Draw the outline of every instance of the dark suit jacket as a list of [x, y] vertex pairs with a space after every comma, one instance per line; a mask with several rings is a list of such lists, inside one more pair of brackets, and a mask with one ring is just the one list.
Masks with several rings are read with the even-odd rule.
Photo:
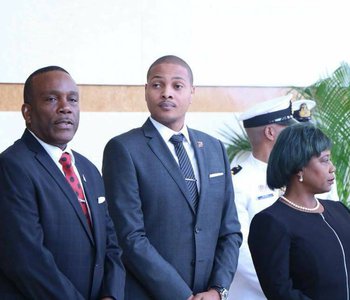
[[105, 295], [114, 297], [119, 300], [124, 298], [125, 271], [120, 259], [120, 254], [113, 225], [107, 211], [106, 202], [99, 204], [98, 197], [104, 196], [103, 181], [96, 167], [80, 154], [74, 153], [77, 168], [81, 177], [93, 220], [93, 233], [89, 228], [76, 196], [60, 170], [38, 141], [26, 130], [22, 137], [0, 155], [0, 299], [90, 299], [95, 300]]
[[350, 237], [349, 233], [350, 217], [349, 209], [340, 201], [320, 200], [324, 210], [322, 214], [302, 212], [288, 206], [280, 201], [276, 201], [274, 204], [255, 215], [250, 226], [248, 241], [254, 264], [261, 286], [267, 299], [276, 300], [286, 299], [291, 300], [311, 300], [348, 299], [350, 280], [348, 274], [350, 267], [349, 255], [350, 251]]
[[191, 294], [206, 290], [214, 284], [229, 288], [236, 268], [239, 248], [241, 241], [240, 226], [237, 218], [230, 170], [224, 146], [216, 139], [196, 130], [188, 130], [193, 145], [200, 173], [200, 195], [198, 213], [194, 211], [186, 184], [180, 169], [165, 143], [151, 122], [148, 119], [142, 128], [135, 129], [114, 138], [108, 143], [104, 151], [103, 170], [107, 199], [112, 219], [115, 223], [119, 240], [123, 250], [123, 259], [127, 270], [125, 298], [141, 300], [146, 299], [187, 299]]

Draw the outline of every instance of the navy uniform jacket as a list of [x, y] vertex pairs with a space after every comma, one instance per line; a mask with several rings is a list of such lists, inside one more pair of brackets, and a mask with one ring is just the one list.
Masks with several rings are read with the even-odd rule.
[[95, 300], [105, 295], [113, 297], [118, 300], [123, 299], [124, 289], [125, 273], [121, 260], [113, 225], [107, 211], [106, 202], [99, 204], [98, 198], [105, 195], [101, 176], [94, 165], [78, 153], [74, 153], [77, 168], [80, 174], [91, 212], [93, 224], [93, 232], [91, 232], [76, 196], [60, 170], [39, 142], [26, 130], [22, 137], [0, 155], [0, 299], [88, 299]]
[[147, 120], [143, 126], [116, 137], [109, 141], [104, 151], [103, 173], [106, 189], [106, 195], [112, 219], [115, 223], [119, 241], [123, 250], [123, 258], [127, 273], [126, 280], [125, 299], [139, 300], [148, 299], [186, 299], [193, 293], [205, 291], [212, 285], [220, 285], [228, 289], [233, 278], [237, 263], [239, 247], [241, 243], [240, 225], [237, 218], [230, 170], [224, 146], [220, 141], [201, 132], [189, 129], [189, 133], [198, 164], [200, 177], [200, 199], [197, 213], [194, 211], [187, 186], [179, 167], [162, 138], [151, 122]]

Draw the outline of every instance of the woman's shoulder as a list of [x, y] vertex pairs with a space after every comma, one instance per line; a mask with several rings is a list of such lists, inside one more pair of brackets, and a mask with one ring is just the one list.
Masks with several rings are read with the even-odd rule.
[[350, 212], [349, 206], [348, 208], [343, 202], [339, 201], [330, 200], [318, 199], [321, 204], [322, 204], [325, 209], [333, 210], [344, 209]]
[[278, 198], [273, 204], [259, 212], [258, 214], [265, 215], [274, 215], [278, 214], [278, 216], [280, 212], [285, 210], [285, 206], [279, 199], [281, 198]]
[[304, 213], [296, 210], [281, 202], [278, 198], [272, 205], [266, 208], [258, 213], [254, 216], [255, 219], [266, 220], [264, 221], [282, 224], [285, 226], [289, 227], [290, 224], [296, 224], [294, 223], [298, 221], [296, 220], [303, 217]]
[[272, 205], [264, 209], [256, 214], [253, 218], [254, 219], [262, 219], [269, 220], [275, 222], [283, 222], [285, 219], [286, 214], [288, 214], [288, 210], [283, 203], [277, 199]]

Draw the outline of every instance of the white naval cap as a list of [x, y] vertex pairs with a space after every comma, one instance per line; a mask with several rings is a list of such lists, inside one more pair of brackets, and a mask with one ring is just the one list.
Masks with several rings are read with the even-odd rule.
[[300, 122], [306, 122], [311, 120], [311, 114], [312, 116], [311, 110], [316, 106], [316, 102], [314, 100], [306, 99], [300, 99], [292, 102], [292, 105], [293, 117]]
[[243, 121], [244, 128], [258, 127], [261, 126], [276, 123], [288, 126], [298, 122], [293, 118], [292, 111], [292, 107], [291, 100], [294, 95], [288, 94], [288, 95], [275, 98], [271, 99], [267, 101], [261, 102], [244, 112], [240, 115], [239, 120]]

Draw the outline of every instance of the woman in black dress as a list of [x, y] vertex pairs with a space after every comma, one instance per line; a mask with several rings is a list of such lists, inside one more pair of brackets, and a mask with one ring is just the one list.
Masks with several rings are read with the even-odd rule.
[[262, 289], [268, 299], [285, 300], [293, 299], [334, 300], [349, 300], [350, 244], [350, 211], [340, 202], [316, 199], [315, 194], [329, 192], [334, 181], [335, 168], [330, 159], [331, 141], [322, 131], [311, 124], [303, 124], [299, 123], [286, 128], [280, 134], [270, 156], [267, 171], [267, 184], [272, 189], [284, 189], [284, 193], [273, 205], [257, 214], [252, 220], [248, 241], [253, 260]]

